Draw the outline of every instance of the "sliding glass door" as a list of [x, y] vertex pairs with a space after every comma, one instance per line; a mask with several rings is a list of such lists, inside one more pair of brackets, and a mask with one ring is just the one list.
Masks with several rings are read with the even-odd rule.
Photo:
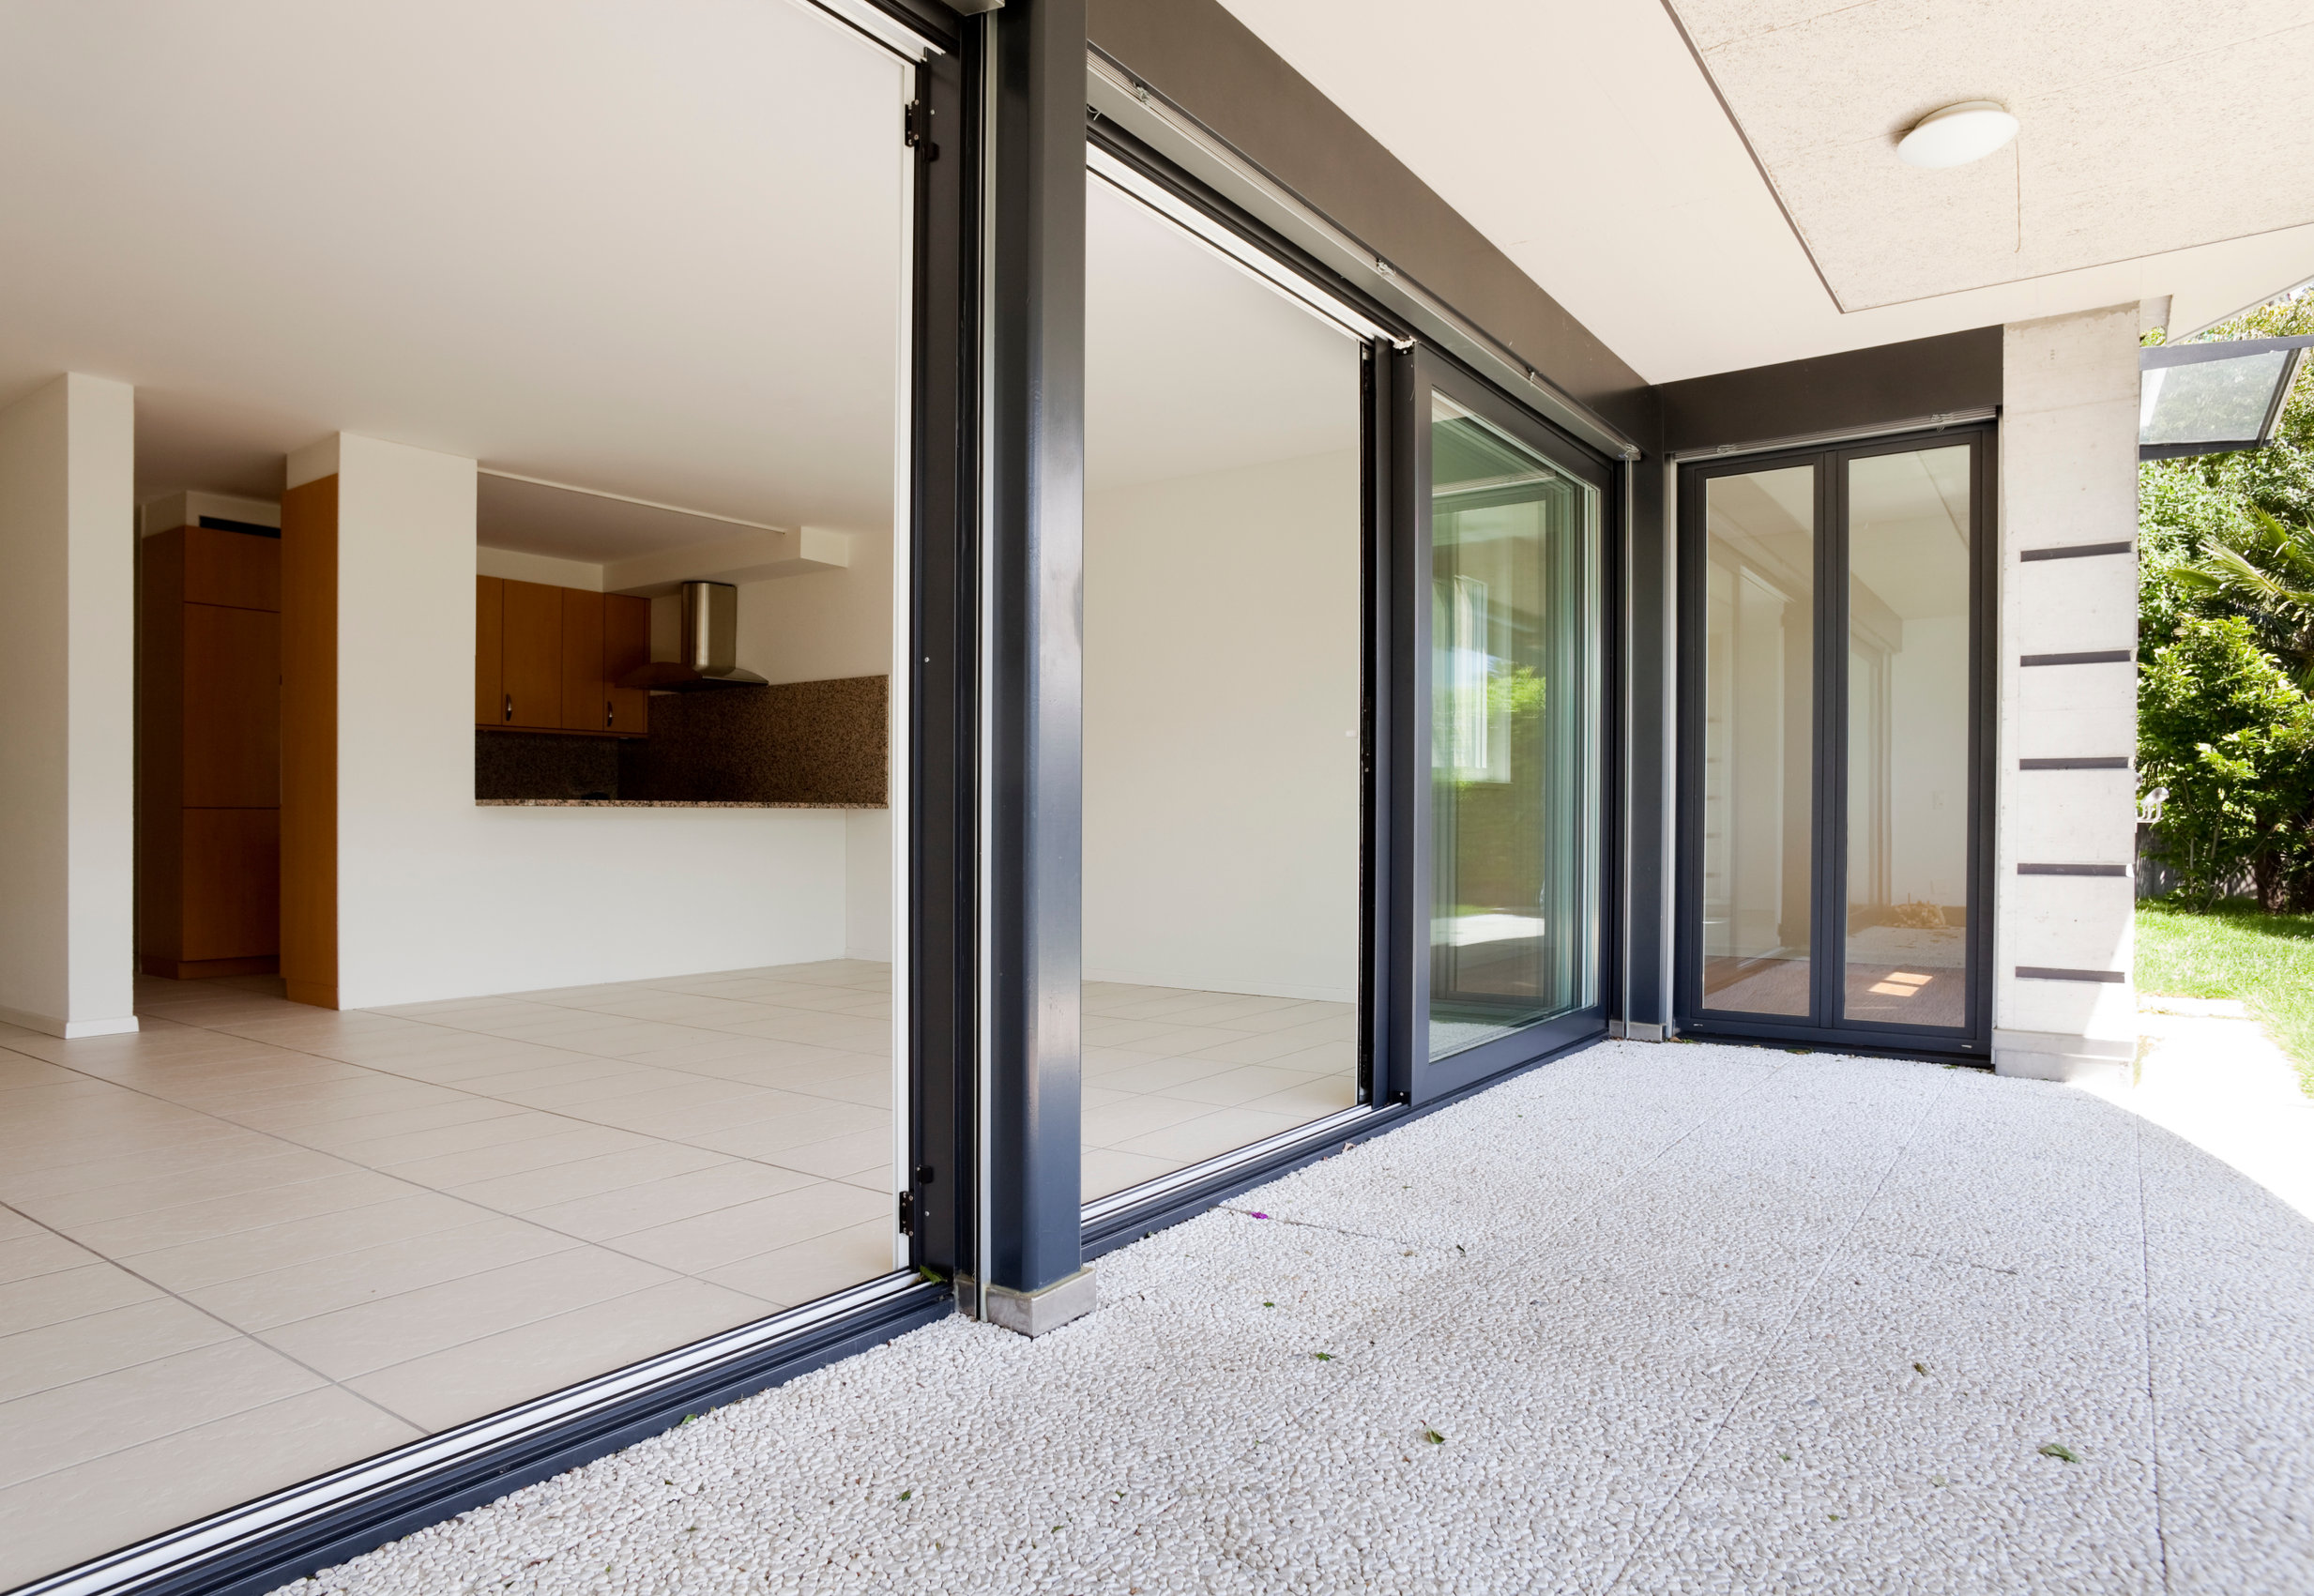
[[1454, 1088], [1601, 1026], [1602, 524], [1609, 485], [1605, 466], [1529, 417], [1425, 356], [1414, 357], [1413, 495], [1417, 687], [1408, 707], [1415, 743], [1412, 906], [1423, 922], [1413, 953], [1409, 1015], [1416, 1096]]
[[1982, 597], [1990, 543], [1984, 509], [1990, 432], [1977, 428], [1844, 448], [1688, 466], [1682, 474], [1682, 883], [1679, 984], [1682, 1026], [1740, 1035], [1804, 1036], [1984, 1055], [1988, 929], [1975, 911], [1985, 902]]

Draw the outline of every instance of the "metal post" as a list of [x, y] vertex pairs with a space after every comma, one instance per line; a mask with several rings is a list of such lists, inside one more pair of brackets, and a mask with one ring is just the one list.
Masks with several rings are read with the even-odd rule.
[[982, 1269], [976, 1294], [981, 1316], [1032, 1336], [1075, 1317], [1094, 1305], [1093, 1279], [1081, 1260], [1080, 1047], [1082, 552], [1086, 17], [1084, 0], [1014, 0], [982, 17], [987, 62], [984, 167], [983, 419], [982, 963], [980, 1087]]

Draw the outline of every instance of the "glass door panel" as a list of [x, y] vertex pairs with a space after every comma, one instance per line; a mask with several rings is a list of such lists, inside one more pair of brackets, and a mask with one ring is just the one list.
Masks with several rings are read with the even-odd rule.
[[1701, 935], [1703, 1007], [1740, 1014], [1810, 1015], [1814, 831], [1816, 468], [1804, 465], [1705, 479], [1704, 485], [1705, 598]]
[[1971, 448], [1964, 445], [1850, 459], [1846, 464], [1848, 643], [1846, 798], [1846, 909], [1842, 1017], [1852, 1022], [1959, 1027], [1967, 1023], [1967, 926], [1970, 904]]
[[1433, 393], [1431, 419], [1430, 763], [1432, 835], [1427, 1057], [1441, 1059], [1596, 1001], [1599, 667], [1597, 651], [1599, 490], [1449, 399]]

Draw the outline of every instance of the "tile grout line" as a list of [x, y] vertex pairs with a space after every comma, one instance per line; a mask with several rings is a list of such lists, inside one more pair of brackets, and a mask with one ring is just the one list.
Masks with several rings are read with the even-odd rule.
[[[96, 1253], [69, 1236], [40, 1220], [37, 1216], [26, 1213], [11, 1205], [0, 1205], [70, 1244], [88, 1252], [93, 1256], [150, 1287], [154, 1290], [223, 1327], [233, 1336], [251, 1343], [294, 1365], [304, 1370], [328, 1386], [344, 1391], [350, 1396], [399, 1421], [409, 1425], [422, 1436], [427, 1433], [424, 1429], [403, 1416], [355, 1391], [294, 1355], [262, 1340], [252, 1332], [234, 1325], [221, 1315], [185, 1298], [178, 1293], [131, 1268], [126, 1262]], [[122, 1365], [118, 1368], [103, 1371], [98, 1374], [84, 1376], [80, 1380], [67, 1381], [54, 1386], [41, 1388], [41, 1391], [64, 1390], [89, 1380], [100, 1378], [155, 1361], [160, 1359], [145, 1359], [136, 1363]], [[190, 1424], [147, 1439], [152, 1440], [165, 1439], [170, 1436], [182, 1434], [200, 1426], [196, 1424]], [[43, 1475], [31, 1476], [21, 1484], [60, 1470], [45, 1470]], [[256, 1407], [240, 1409], [243, 1412], [255, 1411], [271, 1404], [258, 1404]], [[114, 1452], [96, 1454], [99, 1457], [113, 1455]], [[162, 1358], [176, 1355], [163, 1353]], [[129, 1448], [119, 1448], [115, 1452], [129, 1450]], [[69, 1324], [75, 1320], [57, 1321]], [[96, 1460], [92, 1458], [80, 1461], [86, 1462]], [[76, 1317], [84, 1318], [90, 1316], [84, 1315]], [[26, 1395], [40, 1394], [27, 1391]], [[145, 1442], [138, 1442], [131, 1445], [142, 1445]], [[205, 1423], [214, 1421], [201, 1421]]]
[[1613, 1596], [1640, 1555], [1652, 1542], [1656, 1531], [1674, 1510], [1682, 1495], [1726, 1432], [1752, 1389], [1835, 1262], [1845, 1254], [1850, 1237], [1878, 1201], [1888, 1180], [1910, 1155], [1937, 1106], [1934, 1084], [1922, 1094], [1923, 1104], [1901, 1146], [1897, 1148], [1874, 1186], [1837, 1238], [1829, 1246], [1814, 1275], [1796, 1294], [1781, 1326], [1754, 1360], [1752, 1371], [1731, 1398], [1713, 1431], [1697, 1448], [1693, 1458], [1652, 1521], [1635, 1536], [1632, 1547], [1602, 1591], [1602, 1596]]

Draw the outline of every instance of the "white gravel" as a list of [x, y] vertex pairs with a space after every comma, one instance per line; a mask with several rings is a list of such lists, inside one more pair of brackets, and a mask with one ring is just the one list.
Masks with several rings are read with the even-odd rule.
[[1506, 1085], [1102, 1260], [1103, 1307], [1036, 1343], [957, 1319], [939, 1324], [288, 1588], [301, 1596], [481, 1592], [1167, 1592], [2206, 1591], [2239, 1596], [2314, 1590], [2314, 1225], [2228, 1165], [2090, 1092], [1927, 1065], [1711, 1046], [1611, 1043]]

